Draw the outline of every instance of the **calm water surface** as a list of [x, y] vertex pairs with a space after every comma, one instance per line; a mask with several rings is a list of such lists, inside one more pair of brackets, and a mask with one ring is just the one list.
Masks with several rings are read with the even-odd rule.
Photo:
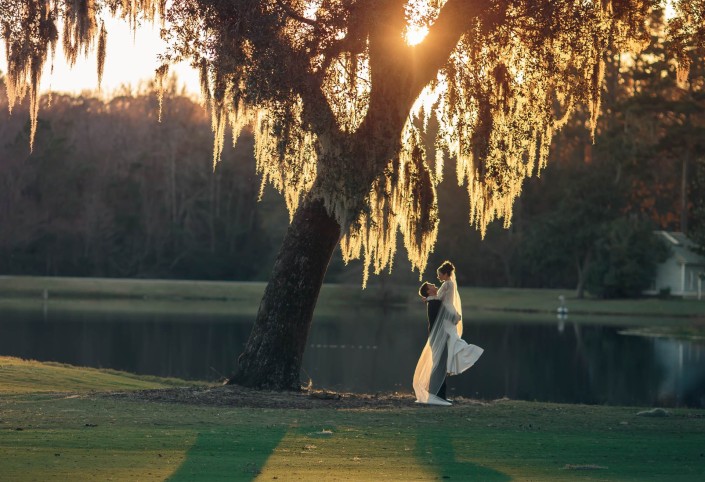
[[[619, 335], [619, 327], [595, 324], [560, 323], [550, 318], [491, 320], [484, 314], [466, 313], [464, 339], [485, 348], [485, 352], [477, 364], [466, 373], [449, 379], [450, 397], [460, 395], [483, 399], [507, 398], [572, 403], [705, 407], [705, 346], [687, 341]], [[99, 308], [79, 309], [54, 308], [52, 304], [15, 308], [0, 303], [0, 354], [76, 365], [113, 368], [137, 373], [193, 379], [215, 380], [230, 373], [251, 329], [253, 317], [230, 313], [219, 304], [218, 310], [202, 309], [198, 311], [173, 309], [163, 312], [133, 312], [107, 311]], [[411, 378], [426, 337], [425, 314], [420, 310], [383, 311], [341, 309], [337, 316], [315, 316], [305, 356], [302, 379], [310, 378], [316, 387], [363, 392], [394, 391], [411, 391]]]

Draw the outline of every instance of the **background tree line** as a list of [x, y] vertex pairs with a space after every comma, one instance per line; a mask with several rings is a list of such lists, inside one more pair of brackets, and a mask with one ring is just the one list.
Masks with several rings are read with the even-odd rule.
[[[128, 90], [105, 102], [91, 95], [72, 96], [56, 94], [44, 98], [38, 129], [41, 135], [30, 154], [28, 147], [29, 128], [26, 113], [16, 112], [9, 116], [4, 92], [0, 94], [0, 239], [0, 272], [5, 274], [212, 279], [250, 279], [266, 277], [268, 257], [274, 254], [266, 224], [286, 220], [285, 211], [265, 203], [258, 209], [257, 200], [260, 185], [250, 161], [252, 145], [227, 150], [214, 170], [212, 164], [210, 117], [194, 100], [177, 93], [174, 79], [165, 97], [161, 124], [157, 119], [158, 109], [155, 92], [149, 86], [132, 95]], [[276, 211], [279, 217], [262, 216], [263, 209]]]
[[528, 179], [518, 203], [511, 228], [507, 231], [498, 223], [491, 227], [484, 242], [475, 233], [468, 236], [465, 251], [454, 246], [449, 250], [456, 259], [459, 253], [468, 253], [461, 263], [470, 273], [466, 282], [488, 285], [528, 287], [576, 287], [579, 297], [586, 289], [596, 295], [606, 297], [637, 296], [650, 285], [656, 266], [669, 252], [650, 235], [654, 229], [683, 231], [701, 245], [705, 245], [705, 81], [703, 51], [694, 47], [690, 53], [691, 64], [688, 82], [678, 83], [676, 64], [667, 60], [669, 45], [664, 39], [663, 12], [655, 11], [651, 20], [651, 40], [648, 48], [636, 56], [613, 53], [607, 65], [605, 96], [594, 144], [586, 128], [590, 114], [584, 108], [555, 136], [547, 169], [540, 177]]
[[[289, 219], [279, 195], [268, 190], [259, 203], [260, 179], [255, 174], [251, 137], [223, 151], [222, 160], [212, 169], [210, 117], [195, 100], [179, 92], [174, 77], [166, 90], [161, 123], [157, 121], [157, 96], [150, 85], [131, 93], [128, 89], [106, 102], [87, 93], [80, 96], [56, 95], [43, 98], [35, 150], [29, 153], [27, 113], [8, 115], [5, 93], [0, 94], [0, 270], [2, 274], [249, 280], [266, 280]], [[658, 13], [653, 18], [651, 46], [638, 56], [611, 55], [606, 80], [608, 87], [594, 145], [585, 126], [590, 114], [586, 111], [574, 117], [555, 138], [548, 167], [540, 177], [527, 180], [509, 230], [494, 222], [484, 240], [468, 223], [466, 195], [451, 176], [444, 180], [438, 195], [442, 216], [438, 241], [430, 265], [432, 269], [448, 257], [457, 264], [460, 284], [490, 286], [577, 288], [579, 297], [586, 290], [601, 296], [635, 296], [648, 287], [657, 262], [668, 253], [649, 235], [653, 229], [682, 230], [705, 245], [705, 80], [701, 51], [693, 50], [689, 83], [678, 85], [675, 65], [666, 61], [662, 19]], [[372, 278], [373, 289], [391, 283], [414, 283], [418, 277], [401, 255], [392, 274]], [[360, 283], [362, 267], [355, 264], [344, 270], [338, 253], [327, 275], [327, 281]]]

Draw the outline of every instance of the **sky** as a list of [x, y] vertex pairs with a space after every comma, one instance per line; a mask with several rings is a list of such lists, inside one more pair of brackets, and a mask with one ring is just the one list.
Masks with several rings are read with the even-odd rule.
[[[107, 40], [107, 53], [101, 90], [101, 94], [108, 97], [122, 85], [131, 85], [134, 89], [140, 81], [153, 79], [155, 70], [159, 65], [157, 55], [165, 50], [164, 43], [159, 37], [159, 24], [151, 25], [146, 23], [138, 30], [133, 40], [133, 34], [127, 22], [107, 16], [106, 20]], [[88, 58], [80, 56], [73, 68], [69, 68], [59, 39], [52, 73], [50, 60], [46, 65], [42, 76], [41, 87], [42, 92], [65, 92], [78, 94], [84, 91], [97, 89], [96, 52], [91, 52]], [[171, 72], [175, 72], [179, 80], [179, 84], [185, 84], [189, 93], [196, 94], [200, 92], [197, 72], [185, 63], [171, 68]], [[4, 42], [0, 42], [0, 71], [7, 72]]]

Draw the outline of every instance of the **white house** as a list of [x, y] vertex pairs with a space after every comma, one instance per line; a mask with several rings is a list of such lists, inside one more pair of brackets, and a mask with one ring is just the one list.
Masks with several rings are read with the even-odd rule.
[[670, 294], [681, 296], [698, 296], [699, 282], [699, 275], [705, 272], [705, 257], [694, 251], [697, 245], [684, 234], [680, 232], [654, 231], [654, 233], [670, 248], [671, 254], [667, 260], [658, 265], [656, 277], [648, 294], [657, 294], [663, 290], [670, 289]]

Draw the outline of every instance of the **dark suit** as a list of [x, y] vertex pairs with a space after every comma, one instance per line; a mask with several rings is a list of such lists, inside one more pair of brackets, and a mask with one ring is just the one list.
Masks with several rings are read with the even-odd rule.
[[[430, 300], [426, 302], [427, 306], [427, 310], [428, 326], [429, 335], [432, 328], [435, 322], [442, 303], [440, 300]], [[439, 390], [440, 391], [436, 394], [440, 397], [444, 399], [446, 398], [446, 382], [444, 381]], [[447, 358], [447, 354], [444, 349], [444, 354], [441, 359], [441, 363], [446, 363]]]

